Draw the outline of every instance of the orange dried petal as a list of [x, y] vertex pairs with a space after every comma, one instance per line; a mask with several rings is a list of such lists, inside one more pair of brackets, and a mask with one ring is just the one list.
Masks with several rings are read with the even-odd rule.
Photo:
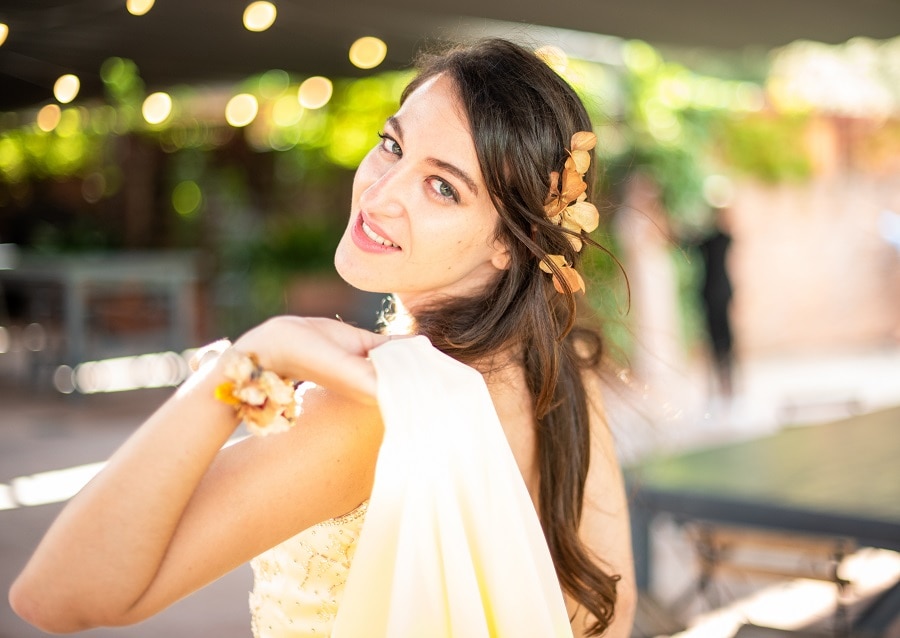
[[574, 278], [575, 284], [573, 287], [573, 291], [577, 292], [578, 291], [582, 292], [583, 294], [586, 293], [586, 286], [584, 281], [582, 277], [578, 271], [574, 269], [569, 269], [569, 271]]
[[567, 292], [564, 287], [560, 280], [555, 273], [552, 277], [552, 282], [556, 291], [561, 294], [565, 294]]
[[550, 218], [554, 223], [559, 224], [559, 215], [567, 207], [567, 202], [559, 198], [554, 199], [550, 200], [545, 204], [544, 209], [546, 216]]
[[564, 223], [567, 219], [578, 225], [580, 230], [582, 229], [587, 232], [591, 232], [597, 228], [599, 224], [599, 213], [596, 207], [592, 203], [585, 201], [578, 201], [567, 207], [563, 213]]
[[567, 170], [573, 170], [579, 174], [579, 176], [583, 176], [589, 168], [591, 159], [589, 152], [582, 150], [575, 150], [570, 152], [570, 156], [566, 161], [565, 166]]
[[588, 151], [594, 148], [597, 141], [597, 137], [593, 132], [587, 131], [581, 131], [574, 134], [571, 139], [571, 149], [574, 151], [578, 150], [583, 151]]
[[[583, 292], [587, 291], [582, 277], [574, 268], [567, 266], [560, 270], [560, 274], [568, 285], [569, 289], [574, 293], [579, 291]], [[568, 292], [555, 274], [553, 278], [554, 287], [558, 292], [563, 293]]]
[[555, 254], [547, 254], [539, 263], [541, 270], [549, 274], [553, 272], [551, 267], [551, 263], [559, 268], [567, 267], [568, 263], [564, 256]]
[[567, 238], [573, 248], [576, 252], [580, 252], [583, 247], [583, 242], [578, 236], [567, 234]]
[[577, 200], [580, 195], [586, 191], [587, 185], [579, 174], [573, 170], [564, 171], [562, 180], [563, 188], [560, 198], [567, 203]]
[[557, 171], [552, 171], [550, 174], [550, 188], [549, 192], [551, 197], [558, 196], [559, 194], [559, 189], [560, 173]]

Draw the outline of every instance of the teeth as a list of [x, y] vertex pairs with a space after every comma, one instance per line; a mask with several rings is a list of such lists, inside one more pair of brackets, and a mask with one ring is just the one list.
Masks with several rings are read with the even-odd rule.
[[395, 244], [377, 234], [363, 221], [361, 225], [363, 231], [366, 235], [368, 237], [374, 241], [382, 245], [390, 247], [397, 247]]

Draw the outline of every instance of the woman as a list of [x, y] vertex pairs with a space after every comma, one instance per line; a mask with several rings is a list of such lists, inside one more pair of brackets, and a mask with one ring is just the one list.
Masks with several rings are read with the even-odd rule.
[[[584, 221], [584, 187], [591, 126], [582, 104], [569, 86], [532, 53], [505, 41], [492, 40], [431, 59], [404, 93], [400, 110], [387, 122], [380, 141], [361, 163], [354, 182], [349, 223], [334, 260], [341, 277], [362, 290], [393, 293], [397, 307], [390, 323], [427, 336], [436, 348], [481, 372], [523, 482], [537, 509], [575, 635], [628, 636], [634, 600], [626, 503], [610, 437], [601, 413], [598, 378], [600, 342], [596, 332], [574, 326], [576, 289], [582, 282], [573, 267], [595, 221]], [[268, 628], [272, 617], [304, 625], [309, 613], [270, 609], [265, 587], [281, 579], [284, 556], [272, 554], [304, 530], [347, 533], [338, 560], [325, 560], [290, 583], [290, 595], [299, 597], [312, 573], [347, 570], [373, 484], [383, 431], [375, 367], [368, 355], [391, 338], [332, 321], [280, 316], [248, 331], [227, 351], [285, 379], [307, 379], [302, 410], [289, 431], [264, 438], [252, 437], [222, 450], [242, 416], [258, 419], [246, 404], [234, 411], [234, 387], [257, 377], [235, 372], [234, 358], [222, 357], [196, 374], [117, 451], [101, 474], [67, 505], [10, 591], [12, 606], [23, 618], [49, 631], [70, 632], [93, 626], [126, 624], [142, 620], [254, 557], [259, 594], [253, 616], [258, 636], [301, 635]], [[326, 595], [312, 597], [327, 633], [340, 602], [340, 573]]]

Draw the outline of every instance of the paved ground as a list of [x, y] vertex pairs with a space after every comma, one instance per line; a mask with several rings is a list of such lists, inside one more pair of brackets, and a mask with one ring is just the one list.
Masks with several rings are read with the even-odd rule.
[[[614, 424], [626, 456], [637, 456], [650, 447], [684, 448], [732, 438], [755, 436], [775, 428], [785, 419], [836, 417], [849, 408], [866, 410], [900, 403], [900, 349], [892, 348], [872, 352], [746, 362], [741, 372], [739, 392], [731, 403], [707, 399], [701, 375], [693, 373], [677, 375], [677, 382], [662, 400], [639, 393], [610, 401]], [[50, 487], [65, 491], [85, 473], [77, 468], [104, 460], [171, 390], [143, 390], [107, 395], [83, 396], [37, 393], [0, 375], [0, 540], [0, 591], [4, 592], [57, 512], [61, 504], [28, 505], [40, 499], [35, 487]], [[85, 637], [155, 638], [159, 636], [233, 638], [250, 636], [247, 593], [252, 583], [248, 568], [240, 569], [150, 621], [131, 628], [84, 632]], [[27, 626], [14, 615], [3, 597], [0, 607], [0, 638], [29, 638], [46, 635]]]
[[[104, 460], [170, 392], [166, 390], [142, 390], [119, 394], [84, 396], [33, 393], [7, 386], [0, 388], [0, 404], [4, 407], [0, 421], [0, 485], [0, 491], [11, 484], [27, 501], [39, 498], [33, 488], [35, 483], [47, 488], [64, 487], [79, 478], [75, 471], [55, 476], [44, 472], [76, 467]], [[90, 631], [78, 635], [87, 637], [157, 638], [161, 637], [245, 638], [250, 635], [247, 596], [252, 580], [249, 567], [234, 572], [147, 622], [132, 627]], [[58, 504], [22, 505], [0, 510], [0, 590], [3, 594], [0, 610], [0, 638], [30, 638], [47, 635], [22, 622], [8, 606], [5, 594], [16, 574], [62, 505]], [[0, 503], [10, 500], [8, 489], [0, 493]], [[20, 478], [38, 475], [30, 482]]]

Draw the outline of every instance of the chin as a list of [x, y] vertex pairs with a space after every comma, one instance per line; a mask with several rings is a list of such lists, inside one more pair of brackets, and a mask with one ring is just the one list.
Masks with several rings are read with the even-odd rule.
[[334, 266], [337, 273], [347, 284], [361, 291], [373, 293], [386, 294], [390, 292], [381, 284], [373, 271], [353, 257], [353, 248], [346, 248], [343, 238], [336, 251], [334, 259]]

